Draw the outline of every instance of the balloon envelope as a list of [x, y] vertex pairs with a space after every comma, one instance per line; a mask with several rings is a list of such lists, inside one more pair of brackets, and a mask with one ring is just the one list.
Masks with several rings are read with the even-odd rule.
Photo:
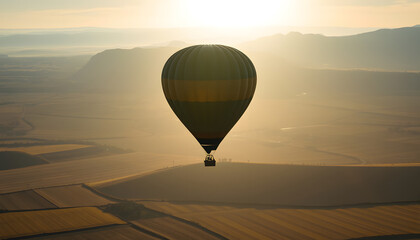
[[171, 56], [167, 61], [163, 69], [162, 76], [162, 85], [165, 96], [171, 108], [186, 127], [198, 141], [208, 154], [217, 148], [220, 143], [244, 113], [251, 101], [256, 87], [256, 73], [255, 68], [251, 61], [245, 54], [234, 48], [221, 45], [197, 45], [182, 49]]

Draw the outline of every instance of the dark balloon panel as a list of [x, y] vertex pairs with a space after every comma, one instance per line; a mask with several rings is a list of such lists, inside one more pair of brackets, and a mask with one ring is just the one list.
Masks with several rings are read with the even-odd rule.
[[177, 52], [170, 57], [163, 68], [162, 77], [162, 84], [164, 93], [169, 104], [175, 113], [181, 121], [200, 143], [207, 153], [216, 150], [219, 144], [243, 114], [252, 99], [256, 86], [256, 73], [255, 68], [249, 58], [237, 49], [231, 47], [220, 45], [198, 45], [185, 48]]

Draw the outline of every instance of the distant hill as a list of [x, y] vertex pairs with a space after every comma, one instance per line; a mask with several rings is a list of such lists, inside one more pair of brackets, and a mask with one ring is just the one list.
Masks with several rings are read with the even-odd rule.
[[[407, 70], [420, 70], [420, 28], [411, 27], [396, 29], [384, 29], [352, 36], [334, 37], [328, 37], [320, 35], [293, 33], [286, 35], [277, 35], [242, 44], [238, 48], [250, 57], [257, 69], [258, 81], [257, 94], [267, 97], [295, 96], [303, 92], [311, 94], [332, 94], [403, 95], [410, 94], [414, 91], [420, 91], [420, 74], [416, 72], [401, 72]], [[85, 91], [132, 92], [145, 96], [162, 96], [160, 78], [162, 69], [167, 59], [178, 50], [186, 46], [184, 42], [174, 41], [166, 47], [162, 47], [106, 50], [93, 56], [90, 60], [73, 78]]]
[[5, 170], [19, 168], [36, 165], [49, 163], [47, 161], [40, 157], [28, 154], [23, 152], [13, 151], [0, 151], [0, 170]]
[[[304, 92], [310, 94], [366, 94], [370, 95], [385, 94], [401, 95], [410, 94], [414, 91], [420, 91], [420, 74], [408, 72], [395, 72], [356, 70], [313, 69], [298, 67], [292, 64], [288, 64], [283, 58], [272, 54], [261, 52], [254, 52], [241, 49], [248, 55], [256, 66], [258, 78], [257, 94], [263, 97], [277, 98], [285, 96], [295, 96]], [[131, 50], [119, 49], [107, 50], [93, 56], [90, 60], [73, 78], [77, 83], [81, 84], [82, 88], [89, 91], [133, 92], [146, 96], [162, 96], [161, 84], [160, 80], [162, 68], [169, 57], [182, 47], [136, 48]]]
[[191, 201], [225, 203], [262, 204], [274, 204], [294, 206], [326, 206], [365, 203], [385, 203], [403, 201], [418, 201], [420, 197], [418, 177], [420, 173], [420, 167], [358, 167], [281, 165], [234, 163], [220, 163], [214, 168], [206, 168], [200, 164], [185, 166], [159, 171], [152, 174], [130, 179], [124, 181], [120, 180], [97, 188], [103, 192], [120, 198], [131, 199], [177, 201], [187, 202]]
[[[376, 94], [405, 94], [409, 92], [420, 90], [420, 73], [402, 72], [407, 70], [420, 71], [420, 28], [414, 27], [396, 29], [384, 29], [356, 35], [337, 37], [328, 37], [320, 35], [293, 33], [286, 35], [281, 34], [256, 40], [238, 46], [239, 49], [249, 56], [256, 66], [258, 77], [258, 83], [257, 94], [261, 93], [265, 96], [278, 97], [283, 95], [294, 96], [303, 92], [317, 93]], [[186, 46], [184, 42], [174, 41], [166, 47], [162, 47], [106, 50], [93, 56], [90, 60], [74, 77], [75, 82], [82, 84], [82, 88], [88, 91], [133, 92], [147, 96], [161, 94], [160, 76], [163, 66], [168, 58], [178, 50]]]
[[298, 64], [305, 67], [328, 68], [349, 68], [372, 69], [379, 69], [391, 71], [405, 71], [407, 70], [420, 71], [420, 27], [405, 27], [407, 28], [389, 29], [382, 29], [370, 32], [349, 36], [331, 37], [315, 34], [303, 34], [296, 32], [292, 32], [286, 35], [280, 34], [262, 38], [242, 44], [240, 47], [249, 51], [263, 52], [277, 55], [290, 62]]
[[90, 91], [125, 91], [141, 93], [147, 95], [159, 93], [161, 87], [160, 78], [162, 68], [168, 58], [176, 51], [180, 49], [175, 47], [158, 47], [156, 48], [137, 48], [129, 50], [125, 49], [117, 49], [107, 50], [93, 56], [90, 60], [73, 78], [84, 86], [84, 88]]

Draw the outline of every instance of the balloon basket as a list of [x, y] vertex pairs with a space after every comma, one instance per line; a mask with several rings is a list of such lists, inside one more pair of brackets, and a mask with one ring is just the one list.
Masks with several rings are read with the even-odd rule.
[[214, 155], [208, 154], [205, 159], [204, 162], [205, 167], [212, 166], [216, 166], [216, 162], [213, 156]]
[[211, 166], [216, 166], [216, 161], [215, 160], [211, 161], [209, 161], [205, 160], [204, 163], [206, 167]]

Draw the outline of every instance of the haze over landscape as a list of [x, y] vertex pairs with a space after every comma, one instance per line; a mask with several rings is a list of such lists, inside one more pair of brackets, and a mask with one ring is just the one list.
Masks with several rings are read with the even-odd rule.
[[[420, 1], [301, 0], [297, 1], [187, 1], [96, 0], [67, 2], [48, 0], [0, 0], [0, 239], [28, 238], [34, 239], [420, 239]], [[196, 44], [225, 44], [240, 50], [253, 62], [257, 75], [257, 87], [251, 103], [238, 122], [223, 140], [215, 153], [217, 167], [203, 167], [206, 153], [173, 112], [162, 90], [162, 69], [168, 59], [179, 50]]]

